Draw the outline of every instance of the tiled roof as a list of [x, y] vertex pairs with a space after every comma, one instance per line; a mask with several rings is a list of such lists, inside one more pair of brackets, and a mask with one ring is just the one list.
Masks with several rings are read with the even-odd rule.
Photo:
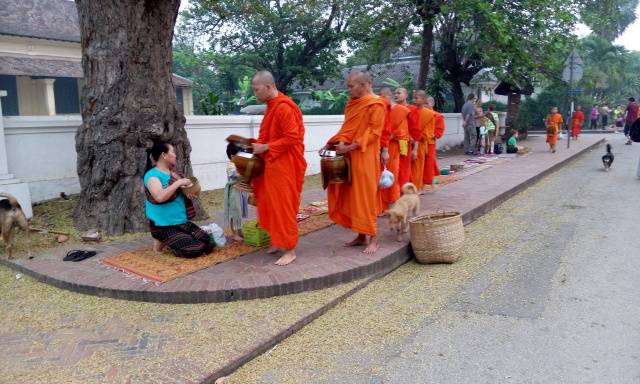
[[80, 42], [79, 22], [75, 2], [66, 0], [0, 0], [0, 34], [16, 36], [37, 38], [75, 42]]
[[[31, 76], [39, 76], [62, 77], [83, 78], [83, 71], [81, 62], [68, 59], [63, 60], [49, 57], [15, 56], [0, 56], [0, 75]], [[192, 81], [183, 77], [173, 74], [173, 83], [175, 87], [191, 87]]]

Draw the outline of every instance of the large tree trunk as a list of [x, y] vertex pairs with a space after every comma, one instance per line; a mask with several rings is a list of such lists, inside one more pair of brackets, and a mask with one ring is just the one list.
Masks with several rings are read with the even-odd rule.
[[417, 84], [416, 89], [422, 90], [426, 89], [426, 87], [428, 76], [431, 52], [432, 47], [433, 43], [433, 24], [432, 20], [424, 20], [423, 25], [421, 47], [421, 57], [420, 66]]
[[453, 80], [451, 86], [452, 84], [452, 92], [454, 100], [454, 112], [458, 113], [459, 112], [460, 112], [465, 101], [465, 100], [461, 84], [459, 81], [458, 81]]
[[505, 123], [508, 130], [509, 129], [514, 128], [514, 123], [518, 118], [521, 99], [521, 95], [518, 93], [509, 93], [508, 96], [507, 114]]
[[80, 229], [96, 228], [109, 234], [148, 230], [144, 209], [143, 175], [147, 158], [146, 150], [151, 147], [153, 140], [164, 140], [174, 144], [178, 159], [178, 172], [192, 174], [189, 156], [191, 149], [184, 127], [184, 116], [177, 106], [171, 71], [172, 63], [172, 38], [180, 0], [76, 0], [81, 34], [82, 58], [85, 80], [82, 92], [82, 114], [83, 122], [76, 135], [77, 167], [81, 188], [80, 198], [74, 212], [74, 223]]

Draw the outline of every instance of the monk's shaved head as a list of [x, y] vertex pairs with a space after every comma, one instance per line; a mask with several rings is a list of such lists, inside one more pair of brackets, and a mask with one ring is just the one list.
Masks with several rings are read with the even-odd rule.
[[275, 80], [271, 72], [270, 72], [266, 70], [262, 70], [257, 72], [256, 73], [253, 77], [253, 81], [254, 81], [259, 84], [272, 85], [276, 86], [275, 85]]
[[427, 95], [425, 91], [423, 90], [415, 90], [414, 93], [414, 97], [417, 96], [418, 96], [422, 97], [426, 99], [427, 97]]
[[372, 79], [371, 74], [367, 71], [357, 70], [355, 70], [349, 73], [348, 79], [352, 79], [354, 81], [363, 83], [367, 83], [371, 84], [372, 83]]
[[391, 103], [393, 103], [394, 99], [393, 93], [390, 87], [384, 87], [382, 88], [381, 88], [378, 94], [385, 99]]
[[392, 95], [392, 91], [391, 88], [387, 87], [380, 88], [379, 95], [384, 96], [390, 96]]
[[371, 76], [369, 72], [357, 70], [350, 73], [347, 78], [347, 85], [349, 96], [354, 99], [367, 95], [370, 95], [372, 92], [372, 80]]
[[394, 93], [396, 102], [400, 104], [406, 104], [408, 95], [408, 91], [405, 88], [401, 87], [397, 87]]
[[426, 92], [422, 90], [415, 90], [413, 94], [413, 104], [420, 107], [426, 106], [428, 102]]
[[430, 96], [428, 96], [426, 97], [427, 105], [428, 106], [433, 109], [435, 106], [435, 101], [434, 97]]
[[278, 95], [278, 91], [276, 86], [274, 77], [271, 72], [264, 70], [256, 72], [252, 79], [252, 88], [255, 96], [259, 101], [264, 103]]

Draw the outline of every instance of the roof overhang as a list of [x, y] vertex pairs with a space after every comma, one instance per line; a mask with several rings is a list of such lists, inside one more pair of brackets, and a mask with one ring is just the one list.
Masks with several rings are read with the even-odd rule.
[[[84, 77], [81, 61], [77, 60], [62, 59], [46, 57], [26, 56], [0, 56], [0, 75], [31, 76], [39, 76], [80, 78]], [[183, 77], [173, 74], [173, 83], [175, 87], [188, 87], [192, 86], [192, 81]]]

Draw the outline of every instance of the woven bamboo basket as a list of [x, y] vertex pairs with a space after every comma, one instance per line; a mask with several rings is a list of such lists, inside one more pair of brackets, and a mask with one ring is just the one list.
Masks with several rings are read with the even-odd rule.
[[411, 245], [416, 258], [418, 262], [423, 264], [436, 263], [453, 263], [459, 260], [464, 247], [464, 228], [461, 216], [459, 212], [443, 212], [441, 213], [425, 215], [416, 217], [410, 220], [410, 231]]

